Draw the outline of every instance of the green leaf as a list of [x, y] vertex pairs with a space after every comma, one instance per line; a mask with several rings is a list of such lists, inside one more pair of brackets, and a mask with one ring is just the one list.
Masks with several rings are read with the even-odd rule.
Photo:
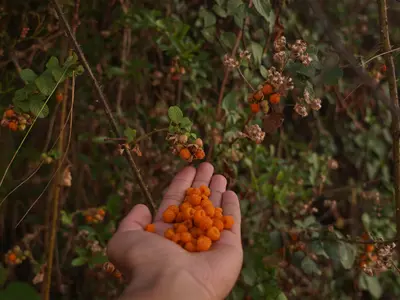
[[0, 291], [0, 299], [9, 300], [40, 300], [41, 298], [39, 294], [34, 287], [26, 283], [20, 282], [11, 282], [4, 291]]
[[272, 251], [275, 251], [281, 248], [283, 245], [281, 234], [279, 231], [273, 231], [269, 233], [269, 239]]
[[171, 106], [168, 111], [168, 116], [170, 120], [176, 124], [179, 124], [181, 121], [183, 117], [183, 113], [179, 107], [177, 106]]
[[52, 56], [49, 60], [46, 65], [46, 68], [51, 70], [52, 69], [60, 69], [59, 61], [57, 57]]
[[216, 18], [214, 14], [206, 10], [203, 10], [201, 13], [202, 16], [204, 21], [204, 27], [206, 28], [212, 26], [216, 24]]
[[351, 245], [347, 243], [340, 243], [339, 246], [339, 254], [340, 260], [342, 264], [345, 269], [351, 269], [354, 263], [356, 255], [356, 250], [353, 245]]
[[65, 80], [67, 74], [66, 73], [64, 69], [60, 68], [54, 68], [50, 70], [53, 77], [56, 82], [61, 82]]
[[274, 19], [275, 19], [273, 10], [271, 6], [270, 1], [262, 0], [253, 0], [253, 4], [259, 14], [264, 17], [264, 19], [268, 22], [270, 31], [271, 33], [274, 23]]
[[63, 209], [61, 212], [61, 223], [64, 225], [71, 226], [73, 223], [71, 216], [67, 214]]
[[343, 71], [341, 68], [337, 67], [333, 67], [324, 71], [322, 75], [322, 80], [324, 84], [329, 85], [334, 85], [338, 84], [338, 80], [342, 77], [343, 77]]
[[127, 139], [127, 142], [130, 143], [134, 141], [136, 139], [137, 131], [128, 127], [124, 131], [124, 135]]
[[34, 82], [37, 77], [37, 75], [33, 70], [29, 69], [23, 69], [20, 73], [21, 78], [23, 79], [25, 83], [30, 83]]
[[266, 79], [268, 78], [268, 70], [262, 65], [260, 65], [260, 72], [263, 78]]
[[234, 110], [237, 108], [236, 93], [237, 92], [231, 91], [225, 96], [222, 102], [222, 107], [225, 111], [230, 112], [228, 111]]
[[73, 259], [71, 263], [72, 266], [77, 266], [75, 267], [85, 265], [88, 261], [89, 260], [85, 257], [78, 257], [74, 259]]
[[383, 290], [382, 292], [382, 288], [377, 277], [373, 276], [366, 276], [366, 278], [365, 278], [368, 288], [368, 290], [371, 294], [373, 296], [377, 299], [378, 299], [381, 297]]
[[260, 44], [253, 42], [252, 41], [251, 47], [254, 61], [257, 66], [261, 64], [263, 53], [263, 48]]
[[34, 101], [30, 101], [29, 104], [29, 108], [33, 115], [38, 117], [39, 118], [44, 118], [48, 116], [49, 112], [49, 108], [45, 102]]
[[321, 272], [318, 267], [318, 265], [309, 257], [307, 256], [302, 260], [301, 267], [306, 274], [310, 275], [315, 274], [319, 275]]
[[213, 10], [218, 16], [222, 18], [226, 18], [228, 15], [226, 11], [222, 8], [220, 7], [222, 6], [219, 6], [215, 4], [214, 6], [213, 4]]
[[111, 216], [116, 217], [119, 215], [122, 203], [121, 201], [121, 197], [119, 195], [113, 194], [108, 197], [107, 204], [107, 210], [110, 214]]
[[91, 257], [89, 262], [91, 266], [101, 265], [108, 261], [108, 257], [101, 253], [97, 253], [92, 257]]
[[257, 279], [257, 275], [256, 271], [252, 268], [248, 267], [244, 267], [241, 272], [243, 279], [244, 282], [249, 285], [252, 286], [254, 285]]
[[181, 128], [189, 132], [190, 131], [193, 124], [192, 122], [188, 117], [184, 117], [181, 121], [180, 124], [180, 128]]
[[36, 85], [39, 90], [43, 95], [48, 96], [50, 95], [55, 87], [56, 83], [53, 78], [51, 73], [50, 73], [46, 71], [36, 79], [35, 82]]
[[4, 267], [2, 263], [0, 263], [0, 287], [3, 286], [6, 281], [8, 277], [8, 269]]

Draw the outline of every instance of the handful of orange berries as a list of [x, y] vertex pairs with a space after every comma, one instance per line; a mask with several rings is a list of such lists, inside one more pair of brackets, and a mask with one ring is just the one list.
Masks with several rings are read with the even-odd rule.
[[[189, 252], [200, 252], [207, 251], [211, 248], [212, 244], [220, 239], [222, 231], [233, 227], [234, 221], [233, 217], [228, 215], [224, 216], [222, 208], [218, 207], [214, 207], [213, 203], [209, 199], [211, 192], [209, 188], [203, 185], [199, 188], [187, 188], [185, 200], [179, 206], [173, 205], [169, 206], [163, 213], [163, 221], [167, 223], [173, 224], [173, 228], [167, 229], [164, 234], [166, 238], [176, 243]], [[155, 224], [148, 224], [144, 230], [155, 233]]]

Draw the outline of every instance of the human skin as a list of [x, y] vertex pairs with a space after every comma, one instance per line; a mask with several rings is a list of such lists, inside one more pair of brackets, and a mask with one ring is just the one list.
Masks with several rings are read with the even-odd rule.
[[[196, 169], [190, 166], [186, 167], [177, 174], [169, 186], [154, 220], [148, 208], [143, 204], [136, 205], [121, 222], [117, 231], [110, 241], [107, 248], [109, 259], [124, 275], [129, 282], [119, 300], [154, 300], [163, 299], [218, 300], [225, 299], [233, 287], [239, 275], [243, 261], [243, 253], [240, 228], [241, 220], [239, 201], [237, 195], [231, 191], [226, 191], [227, 181], [222, 175], [214, 175], [214, 167], [208, 163], [203, 163]], [[205, 184], [211, 188], [211, 194], [210, 199], [216, 207], [222, 207], [225, 215], [232, 215], [235, 221], [233, 228], [222, 232], [220, 240], [214, 243], [209, 251], [190, 253], [164, 237], [164, 231], [172, 226], [162, 221], [162, 214], [169, 205], [178, 205], [183, 201], [186, 189], [190, 187], [199, 187]], [[156, 227], [156, 234], [144, 231], [144, 227], [153, 221]]]

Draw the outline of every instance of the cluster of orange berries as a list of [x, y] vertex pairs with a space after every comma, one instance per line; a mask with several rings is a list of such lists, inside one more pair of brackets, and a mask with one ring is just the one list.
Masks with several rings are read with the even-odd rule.
[[[365, 269], [369, 266], [373, 264], [378, 260], [378, 256], [375, 254], [374, 253], [375, 248], [373, 244], [366, 244], [365, 247], [365, 252], [360, 256], [359, 260], [359, 264], [360, 268]], [[367, 233], [365, 233], [362, 235], [362, 239], [365, 241], [369, 239], [369, 237]]]
[[111, 262], [105, 262], [103, 265], [103, 269], [106, 273], [110, 274], [116, 278], [119, 279], [123, 278], [122, 277], [122, 273], [117, 269], [116, 268]]
[[24, 251], [18, 246], [14, 246], [13, 249], [9, 250], [5, 255], [5, 260], [6, 264], [11, 265], [16, 265], [20, 264], [31, 255], [30, 251], [26, 250]]
[[[221, 234], [224, 229], [232, 229], [234, 222], [233, 216], [224, 216], [222, 208], [214, 206], [209, 199], [211, 192], [209, 188], [203, 185], [199, 188], [191, 188], [187, 189], [185, 199], [179, 207], [175, 205], [169, 206], [163, 214], [163, 221], [170, 224], [173, 224], [173, 228], [167, 229], [164, 234], [165, 237], [190, 252], [200, 252], [207, 251], [211, 248], [212, 244], [220, 239]], [[148, 224], [144, 230], [155, 233], [155, 224]]]
[[106, 213], [104, 209], [102, 208], [95, 209], [97, 208], [93, 209], [90, 209], [84, 212], [84, 214], [85, 220], [87, 224], [97, 224], [102, 222]]
[[203, 148], [203, 143], [202, 139], [198, 138], [192, 143], [188, 143], [188, 136], [184, 134], [180, 135], [171, 135], [166, 138], [173, 143], [172, 150], [174, 154], [178, 154], [183, 160], [190, 162], [194, 160], [201, 160], [205, 158], [205, 152]]
[[1, 126], [3, 127], [7, 127], [12, 131], [23, 131], [25, 130], [27, 125], [31, 125], [32, 123], [32, 118], [29, 114], [23, 113], [24, 114], [19, 114], [11, 107], [9, 107], [4, 113], [1, 122]]
[[269, 109], [269, 103], [274, 104], [279, 104], [280, 102], [280, 94], [275, 92], [274, 91], [273, 87], [269, 83], [265, 83], [262, 87], [253, 93], [248, 97], [248, 102], [250, 103], [251, 111], [254, 113], [258, 113], [261, 109], [264, 113], [268, 113]]

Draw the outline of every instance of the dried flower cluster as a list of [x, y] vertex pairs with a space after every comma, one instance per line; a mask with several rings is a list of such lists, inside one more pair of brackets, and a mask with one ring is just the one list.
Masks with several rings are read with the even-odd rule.
[[1, 122], [1, 126], [3, 127], [7, 127], [12, 131], [23, 131], [26, 129], [27, 125], [31, 125], [33, 121], [33, 120], [32, 116], [26, 113], [20, 114], [15, 111], [11, 105], [4, 113]]
[[226, 53], [224, 57], [223, 64], [227, 67], [233, 69], [239, 67], [240, 64], [239, 61], [227, 54]]
[[76, 244], [77, 246], [85, 248], [89, 250], [92, 254], [101, 253], [105, 255], [106, 255], [106, 248], [101, 246], [98, 240], [94, 240], [90, 237], [90, 233], [86, 230], [80, 230], [75, 238]]
[[94, 224], [101, 223], [104, 219], [105, 214], [106, 214], [104, 209], [102, 208], [91, 208], [87, 210], [83, 213], [86, 223], [89, 224]]
[[166, 138], [168, 142], [172, 145], [171, 148], [173, 154], [178, 155], [184, 160], [188, 162], [192, 162], [194, 160], [201, 160], [205, 158], [205, 153], [203, 147], [203, 143], [202, 139], [198, 138], [193, 142], [189, 142], [189, 137], [185, 134], [168, 134]]
[[[363, 271], [365, 273], [370, 276], [384, 272], [392, 268], [393, 264], [392, 259], [394, 251], [396, 246], [395, 243], [388, 244], [378, 243], [375, 248], [372, 244], [365, 245], [365, 254], [361, 255], [360, 260], [360, 267]], [[383, 241], [382, 239], [378, 239], [378, 241]]]
[[293, 79], [287, 76], [283, 75], [283, 73], [279, 71], [274, 67], [271, 67], [268, 71], [268, 75], [267, 82], [270, 83], [277, 92], [282, 95], [286, 95], [288, 91], [292, 90], [294, 87]]
[[254, 124], [256, 125], [246, 126], [244, 132], [239, 132], [239, 137], [242, 138], [247, 138], [253, 141], [257, 144], [261, 144], [264, 139], [266, 134], [262, 130], [259, 126], [260, 125]]
[[294, 109], [296, 113], [305, 118], [308, 114], [308, 110], [309, 108], [313, 110], [317, 111], [321, 109], [321, 99], [311, 97], [311, 96], [307, 89], [305, 89], [303, 95], [303, 97], [299, 97], [295, 106]]
[[291, 51], [291, 57], [292, 59], [300, 61], [303, 65], [308, 66], [312, 61], [312, 59], [306, 51], [307, 51], [307, 45], [305, 41], [301, 40], [296, 40], [294, 44], [292, 45], [288, 45], [288, 46]]
[[31, 255], [30, 251], [27, 250], [23, 251], [19, 246], [14, 246], [12, 250], [11, 248], [5, 255], [5, 263], [11, 266], [17, 265], [22, 263], [25, 259], [29, 258]]

